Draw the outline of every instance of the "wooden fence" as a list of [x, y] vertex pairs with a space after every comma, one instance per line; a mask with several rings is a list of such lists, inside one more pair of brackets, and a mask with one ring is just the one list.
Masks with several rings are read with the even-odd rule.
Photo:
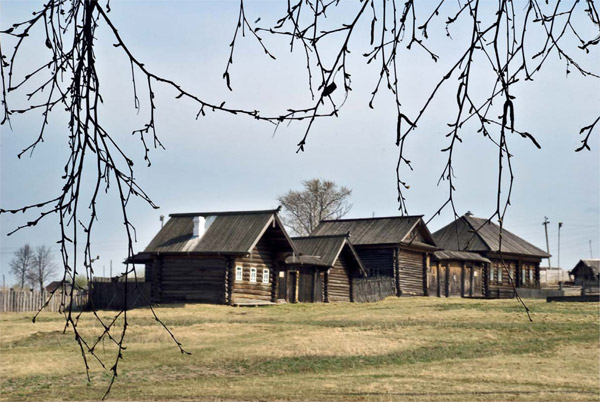
[[382, 277], [378, 278], [366, 278], [354, 279], [352, 285], [353, 300], [356, 302], [375, 302], [383, 299], [389, 296], [393, 296], [395, 292], [394, 282], [393, 278], [387, 277]]
[[136, 282], [132, 280], [127, 282], [114, 282], [94, 281], [90, 282], [90, 307], [98, 310], [102, 309], [115, 310], [123, 309], [125, 306], [129, 309], [148, 306], [151, 288], [149, 282]]
[[[48, 291], [30, 290], [15, 290], [12, 289], [0, 291], [0, 312], [38, 312], [50, 295]], [[69, 295], [64, 295], [56, 291], [50, 300], [44, 310], [50, 312], [61, 312], [68, 309], [71, 299]], [[78, 292], [74, 292], [73, 301], [73, 310], [82, 310], [87, 306], [88, 300], [87, 294]]]

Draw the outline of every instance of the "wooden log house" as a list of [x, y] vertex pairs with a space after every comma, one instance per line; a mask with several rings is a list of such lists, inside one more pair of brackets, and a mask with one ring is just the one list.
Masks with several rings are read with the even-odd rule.
[[361, 261], [370, 277], [393, 277], [396, 296], [417, 296], [427, 294], [427, 273], [429, 266], [431, 254], [438, 249], [431, 234], [420, 216], [405, 216], [403, 217], [391, 217], [327, 220], [323, 220], [311, 234], [313, 236], [350, 234], [352, 243]]
[[487, 297], [497, 297], [506, 298], [514, 297], [514, 287], [540, 288], [539, 266], [542, 258], [549, 258], [549, 254], [503, 228], [501, 233], [499, 226], [486, 219], [474, 217], [468, 213], [432, 234], [436, 244], [446, 250], [474, 252], [488, 259], [489, 263], [484, 265], [483, 274], [483, 294]]
[[[297, 237], [292, 239], [300, 255], [299, 258], [291, 257], [286, 258], [286, 273], [288, 280], [284, 280], [279, 287], [280, 297], [287, 294], [287, 301], [314, 302], [353, 302], [353, 281], [358, 278], [363, 278], [367, 276], [366, 272], [356, 251], [349, 240], [348, 235], [323, 236]], [[287, 292], [283, 289], [287, 284]]]
[[133, 257], [132, 262], [146, 264], [145, 280], [151, 283], [151, 300], [155, 303], [175, 303], [200, 302], [235, 305], [242, 304], [268, 304], [276, 301], [278, 293], [276, 279], [280, 270], [285, 269], [285, 258], [298, 253], [277, 215], [278, 210], [230, 212], [208, 212], [173, 214], [143, 252]]

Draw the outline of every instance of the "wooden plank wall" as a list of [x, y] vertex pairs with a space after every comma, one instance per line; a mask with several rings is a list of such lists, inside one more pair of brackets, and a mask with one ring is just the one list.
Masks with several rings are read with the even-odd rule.
[[398, 252], [398, 279], [400, 290], [402, 296], [420, 296], [424, 295], [424, 260], [425, 262], [424, 254], [425, 253], [399, 249]]
[[98, 310], [102, 309], [111, 310], [120, 310], [125, 308], [130, 309], [148, 306], [151, 299], [151, 282], [132, 282], [127, 283], [123, 282], [90, 282], [90, 308]]
[[[24, 290], [11, 290], [0, 290], [0, 312], [37, 312], [47, 300], [50, 296], [50, 292], [35, 290], [36, 291]], [[54, 312], [61, 312], [67, 310], [71, 301], [68, 295], [63, 296], [58, 292], [53, 295], [48, 304], [43, 311]], [[88, 303], [88, 295], [78, 292], [74, 292], [73, 303], [73, 309], [77, 311], [87, 308]]]
[[[234, 276], [232, 295], [232, 303], [237, 303], [248, 302], [252, 300], [270, 301], [275, 302], [276, 300], [274, 288], [274, 283], [276, 272], [274, 268], [274, 252], [273, 248], [264, 237], [258, 243], [250, 255], [240, 258], [236, 258], [233, 269], [233, 275], [235, 275], [235, 267], [240, 265], [244, 268], [242, 281], [236, 281]], [[263, 268], [269, 269], [269, 280], [268, 284], [262, 284]], [[256, 282], [250, 282], [250, 268], [257, 268]]]
[[353, 301], [358, 302], [375, 302], [383, 299], [389, 296], [395, 296], [395, 288], [394, 279], [390, 277], [380, 277], [378, 278], [354, 278], [352, 282], [353, 297]]
[[159, 299], [160, 303], [179, 303], [192, 302], [225, 303], [226, 299], [225, 274], [228, 264], [226, 257], [197, 257], [169, 256], [163, 258], [160, 271], [160, 280]]

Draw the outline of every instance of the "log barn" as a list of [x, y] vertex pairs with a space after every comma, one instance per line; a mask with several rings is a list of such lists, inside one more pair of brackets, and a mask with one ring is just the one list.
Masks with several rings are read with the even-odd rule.
[[153, 303], [175, 303], [198, 302], [225, 304], [268, 304], [276, 301], [278, 293], [277, 284], [278, 273], [285, 269], [285, 258], [297, 253], [277, 214], [278, 210], [226, 212], [207, 212], [172, 214], [170, 218], [142, 253], [135, 255], [132, 262], [146, 264], [145, 280], [151, 283], [151, 299]]
[[427, 291], [427, 275], [431, 254], [438, 249], [421, 216], [404, 216], [402, 217], [390, 217], [326, 220], [322, 220], [310, 236], [337, 235], [350, 234], [352, 243], [369, 277], [388, 277], [393, 278], [396, 296], [412, 296], [425, 295]]
[[[358, 278], [363, 278], [367, 276], [366, 272], [355, 249], [350, 242], [347, 235], [331, 235], [323, 236], [297, 237], [292, 239], [301, 256], [295, 261], [293, 256], [286, 259], [287, 268], [285, 274], [289, 279], [284, 281], [279, 287], [281, 296], [286, 294], [284, 288], [287, 284], [288, 301], [313, 302], [335, 302], [342, 301], [349, 302], [353, 301], [353, 281]], [[290, 297], [290, 293], [297, 295], [295, 299]]]
[[484, 264], [483, 275], [483, 292], [485, 297], [514, 297], [513, 282], [515, 287], [540, 288], [539, 266], [542, 259], [550, 257], [549, 254], [505, 229], [500, 230], [500, 226], [486, 219], [474, 217], [468, 213], [432, 234], [436, 244], [445, 250], [474, 252], [488, 259], [489, 263]]
[[600, 282], [600, 259], [581, 259], [576, 265], [576, 266], [568, 273], [574, 277], [574, 285], [590, 285], [597, 286]]

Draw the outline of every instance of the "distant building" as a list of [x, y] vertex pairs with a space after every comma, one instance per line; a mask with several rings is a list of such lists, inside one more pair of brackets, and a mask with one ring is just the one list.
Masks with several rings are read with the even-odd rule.
[[556, 285], [560, 282], [568, 282], [572, 280], [569, 271], [563, 269], [559, 267], [539, 267], [540, 275], [540, 285]]
[[576, 265], [569, 273], [574, 277], [574, 281], [575, 285], [585, 285], [583, 284], [597, 285], [600, 281], [600, 259], [581, 259]]

